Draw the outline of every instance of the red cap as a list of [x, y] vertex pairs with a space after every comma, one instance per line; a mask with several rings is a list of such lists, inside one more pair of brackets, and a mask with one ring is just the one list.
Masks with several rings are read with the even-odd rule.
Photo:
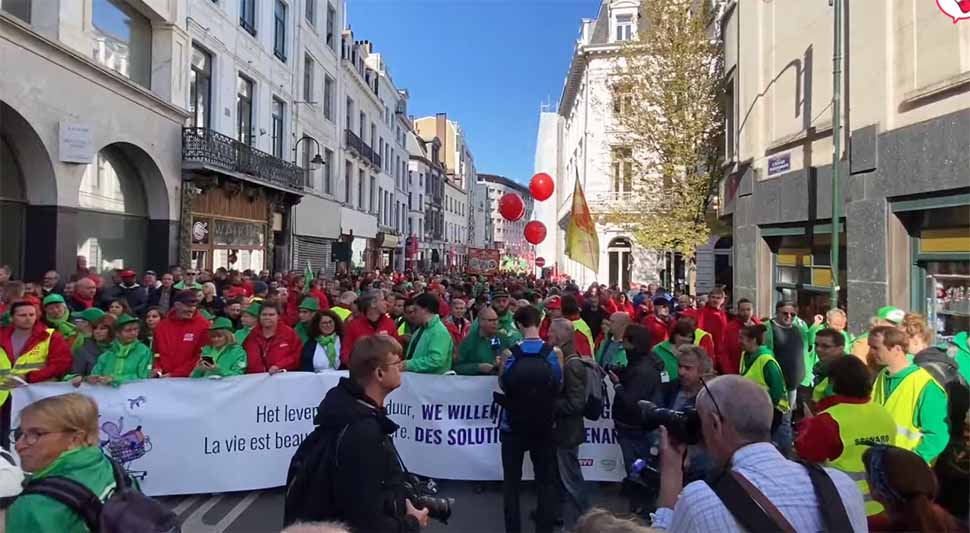
[[123, 278], [134, 278], [136, 277], [136, 273], [134, 271], [130, 270], [125, 270], [120, 273], [120, 277]]
[[559, 296], [554, 296], [546, 302], [545, 307], [548, 310], [561, 310], [561, 300]]

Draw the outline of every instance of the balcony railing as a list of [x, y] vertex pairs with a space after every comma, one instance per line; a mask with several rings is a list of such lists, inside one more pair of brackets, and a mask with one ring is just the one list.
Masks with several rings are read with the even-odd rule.
[[377, 151], [373, 150], [371, 152], [371, 161], [379, 170], [382, 166], [382, 157]]
[[360, 138], [353, 131], [349, 129], [345, 129], [345, 143], [347, 147], [354, 150], [358, 154], [362, 153], [362, 148], [363, 143]]
[[229, 171], [246, 174], [270, 185], [302, 192], [304, 180], [304, 170], [299, 166], [259, 150], [237, 140], [209, 129], [192, 127], [183, 129], [183, 161], [208, 165]]

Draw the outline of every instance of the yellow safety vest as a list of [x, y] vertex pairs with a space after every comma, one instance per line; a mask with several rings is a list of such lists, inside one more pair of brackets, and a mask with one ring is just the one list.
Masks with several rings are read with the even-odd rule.
[[348, 317], [353, 313], [350, 310], [339, 306], [335, 306], [330, 309], [341, 319], [342, 322], [346, 322]]
[[819, 402], [828, 396], [827, 391], [829, 384], [829, 378], [825, 377], [813, 388], [812, 395], [812, 400], [817, 403]]
[[[694, 345], [699, 346], [701, 342], [705, 336], [711, 336], [709, 332], [706, 331], [699, 328], [695, 328], [694, 337]], [[712, 357], [713, 357], [713, 354], [707, 354]]]
[[582, 318], [572, 321], [575, 330], [583, 334], [588, 340], [591, 351], [594, 349], [594, 341], [592, 333], [590, 327]]
[[[778, 367], [780, 372], [780, 366], [772, 353], [763, 353], [755, 359], [750, 368], [746, 366], [744, 357], [742, 355], [740, 371], [741, 375], [761, 386], [766, 391], [770, 390], [767, 383], [766, 384], [764, 369], [767, 365], [772, 364]], [[781, 399], [776, 407], [786, 413], [791, 409], [786, 395]]]
[[915, 424], [916, 410], [919, 399], [926, 386], [939, 386], [930, 374], [925, 369], [919, 368], [905, 378], [887, 398], [885, 394], [885, 380], [888, 375], [887, 368], [880, 371], [873, 386], [872, 395], [873, 402], [883, 406], [891, 415], [896, 423], [896, 433], [892, 445], [911, 451], [915, 449], [921, 441], [923, 433]]
[[[18, 357], [12, 367], [9, 356], [3, 348], [0, 348], [0, 378], [4, 378], [8, 375], [24, 376], [31, 372], [42, 368], [46, 365], [51, 337], [55, 330], [51, 328], [46, 328], [46, 338]], [[10, 394], [9, 390], [2, 390], [0, 393], [0, 405], [3, 405], [7, 400]]]
[[864, 498], [867, 517], [883, 512], [882, 504], [872, 499], [862, 458], [865, 451], [873, 444], [889, 444], [896, 434], [896, 423], [885, 407], [874, 402], [862, 404], [843, 403], [835, 405], [824, 410], [838, 423], [843, 450], [841, 455], [826, 465], [846, 473], [858, 486]]

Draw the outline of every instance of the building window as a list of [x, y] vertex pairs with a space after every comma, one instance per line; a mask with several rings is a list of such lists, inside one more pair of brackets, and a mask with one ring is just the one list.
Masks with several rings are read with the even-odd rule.
[[316, 0], [304, 0], [305, 4], [305, 17], [311, 26], [316, 26]]
[[334, 152], [329, 149], [325, 149], [324, 158], [325, 163], [324, 174], [324, 192], [330, 196], [333, 192], [333, 172]]
[[622, 147], [613, 149], [613, 174], [611, 186], [611, 191], [618, 193], [627, 193], [632, 192], [633, 168], [631, 149], [627, 148]]
[[310, 143], [304, 143], [302, 157], [302, 164], [301, 166], [303, 170], [305, 178], [305, 187], [311, 189], [315, 188], [314, 177], [315, 172], [312, 168], [312, 162], [311, 164], [312, 157], [311, 150], [314, 146]]
[[377, 141], [376, 124], [372, 123], [370, 127], [370, 146], [373, 147], [375, 146]]
[[377, 207], [375, 204], [376, 203], [375, 196], [377, 192], [376, 187], [376, 177], [372, 176], [370, 178], [368, 193], [368, 206], [369, 212], [374, 213]]
[[192, 126], [200, 128], [210, 128], [211, 118], [211, 55], [193, 45], [192, 56], [192, 62], [190, 74], [190, 95], [189, 110], [192, 115]]
[[365, 179], [365, 170], [359, 170], [358, 181], [358, 200], [357, 204], [358, 210], [364, 210], [364, 201]]
[[282, 61], [286, 62], [286, 25], [287, 5], [280, 0], [276, 0], [275, 6], [274, 39], [274, 55]]
[[256, 35], [255, 18], [255, 0], [240, 0], [240, 25], [249, 33], [254, 36]]
[[252, 102], [253, 102], [254, 82], [239, 74], [237, 81], [237, 139], [241, 142], [247, 144], [252, 144], [253, 107]]
[[305, 54], [304, 71], [303, 87], [304, 99], [307, 102], [313, 102], [314, 59], [308, 54]]
[[364, 142], [366, 138], [365, 135], [367, 120], [366, 114], [364, 112], [360, 112], [359, 119], [359, 136], [362, 142]]
[[335, 80], [328, 75], [325, 75], [324, 98], [324, 115], [327, 120], [334, 121], [334, 113], [333, 111], [335, 95]]
[[92, 19], [94, 39], [93, 46], [93, 59], [103, 66], [118, 73], [136, 83], [146, 88], [150, 86], [151, 68], [151, 49], [152, 35], [150, 21], [127, 4], [119, 0], [95, 0], [93, 4]]
[[0, 9], [16, 17], [29, 24], [31, 21], [31, 0], [2, 0], [0, 3]]
[[335, 38], [336, 16], [336, 11], [332, 4], [328, 4], [327, 10], [326, 33], [326, 43], [331, 49], [335, 50]]
[[[272, 108], [272, 152], [273, 156], [282, 159], [283, 157], [283, 141], [284, 119], [284, 102], [277, 97], [273, 97]], [[305, 168], [309, 169], [309, 164]]]
[[353, 128], [353, 111], [354, 103], [351, 98], [347, 98], [346, 103], [346, 129], [352, 132]]
[[345, 164], [345, 203], [351, 206], [352, 202], [353, 178], [353, 164], [348, 160]]
[[632, 39], [633, 21], [633, 15], [629, 14], [624, 15], [616, 15], [616, 41], [628, 41]]
[[725, 93], [724, 114], [725, 161], [731, 162], [735, 160], [735, 145], [736, 139], [734, 87], [734, 80], [730, 79], [726, 85]]

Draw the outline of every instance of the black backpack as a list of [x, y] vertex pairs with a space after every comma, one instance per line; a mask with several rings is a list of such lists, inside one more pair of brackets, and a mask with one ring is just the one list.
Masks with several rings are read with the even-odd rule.
[[332, 482], [339, 445], [351, 424], [347, 424], [335, 437], [331, 430], [325, 430], [318, 426], [304, 440], [295, 452], [288, 469], [284, 505], [284, 528], [296, 522], [316, 522], [335, 518], [337, 513], [334, 489]]
[[579, 360], [583, 367], [585, 376], [585, 390], [586, 402], [584, 406], [583, 414], [586, 419], [594, 421], [599, 420], [602, 415], [604, 407], [608, 400], [608, 393], [605, 381], [606, 373], [603, 368], [590, 358], [578, 357]]
[[116, 485], [114, 491], [103, 504], [98, 496], [82, 484], [65, 477], [55, 476], [29, 482], [22, 493], [43, 495], [62, 503], [82, 518], [92, 533], [181, 533], [181, 528], [176, 514], [160, 502], [143, 494], [134, 487], [128, 475], [120, 465], [109, 458], [112, 467]]
[[509, 369], [505, 371], [502, 378], [511, 431], [522, 434], [545, 434], [553, 429], [555, 420], [555, 402], [559, 393], [559, 384], [555, 371], [546, 359], [555, 347], [545, 342], [538, 353], [524, 353], [519, 344], [513, 345], [509, 350], [516, 359]]

